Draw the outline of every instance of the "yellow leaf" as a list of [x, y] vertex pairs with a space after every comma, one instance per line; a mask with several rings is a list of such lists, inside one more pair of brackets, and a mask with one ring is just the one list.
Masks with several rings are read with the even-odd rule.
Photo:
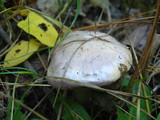
[[35, 51], [39, 48], [41, 44], [36, 41], [33, 39], [29, 40], [31, 41], [27, 41], [23, 40], [14, 46], [13, 47], [7, 54], [5, 57], [5, 60], [3, 60], [7, 62], [4, 62], [3, 66], [4, 68], [9, 67], [15, 66], [23, 62], [29, 58], [33, 53]]
[[61, 29], [62, 29], [62, 32], [65, 33], [69, 31], [70, 31], [68, 27], [64, 25], [62, 25], [64, 24], [56, 20], [54, 20], [54, 19], [47, 16], [44, 16], [45, 18], [54, 24]]
[[58, 32], [56, 30], [52, 25], [52, 24], [47, 21], [43, 18], [37, 14], [33, 12], [30, 12], [28, 16], [25, 20], [19, 22], [18, 25], [19, 27], [29, 34], [30, 34], [37, 38], [41, 43], [46, 45], [50, 47], [53, 47], [55, 43], [58, 36]]
[[27, 16], [30, 12], [30, 10], [28, 9], [24, 9], [20, 10], [20, 15], [23, 16]]

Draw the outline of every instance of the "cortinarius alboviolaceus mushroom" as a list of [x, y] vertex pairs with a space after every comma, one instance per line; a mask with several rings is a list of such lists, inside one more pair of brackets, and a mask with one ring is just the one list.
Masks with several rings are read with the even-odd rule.
[[[53, 52], [51, 56], [51, 61], [47, 72], [47, 76], [51, 76], [62, 77], [72, 79], [76, 81], [85, 82], [100, 86], [106, 85], [110, 85], [111, 84], [117, 80], [126, 72], [130, 69], [132, 62], [132, 57], [131, 53], [127, 47], [119, 42], [114, 38], [111, 36], [104, 33], [91, 31], [77, 31], [75, 32], [69, 33], [67, 36]], [[47, 80], [53, 87], [57, 88], [61, 83], [61, 88], [63, 89], [76, 87], [77, 86], [81, 86], [77, 83], [53, 78], [47, 78]]]

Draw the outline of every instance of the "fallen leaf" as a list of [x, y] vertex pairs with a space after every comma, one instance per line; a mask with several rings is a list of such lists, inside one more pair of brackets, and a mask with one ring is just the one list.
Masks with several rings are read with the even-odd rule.
[[5, 57], [4, 61], [5, 61], [3, 65], [4, 68], [9, 67], [15, 66], [23, 62], [29, 58], [34, 52], [35, 51], [39, 48], [41, 44], [36, 41], [35, 39], [32, 39], [28, 41], [23, 40], [15, 45], [7, 54]]
[[27, 16], [31, 11], [28, 9], [23, 9], [21, 10], [20, 11], [20, 15], [23, 16]]
[[33, 12], [29, 12], [29, 13], [28, 17], [24, 20], [23, 20], [18, 23], [18, 27], [19, 27], [25, 31], [27, 33], [32, 35], [38, 39], [41, 43], [50, 47], [53, 47], [55, 43], [58, 36], [58, 32], [56, 30], [52, 25], [52, 24], [45, 20], [44, 18], [37, 14]]
[[62, 23], [54, 19], [47, 16], [44, 16], [45, 18], [55, 25], [61, 29], [63, 33], [65, 33], [69, 31], [70, 31], [69, 28]]
[[128, 29], [126, 33], [129, 35], [125, 38], [124, 37], [124, 41], [121, 43], [126, 44], [130, 44], [129, 40], [128, 40], [129, 38], [132, 42], [134, 47], [140, 49], [138, 50], [143, 50], [146, 44], [147, 39], [149, 31], [151, 30], [151, 25], [149, 24], [142, 24], [144, 25], [139, 25], [131, 27], [129, 31]]

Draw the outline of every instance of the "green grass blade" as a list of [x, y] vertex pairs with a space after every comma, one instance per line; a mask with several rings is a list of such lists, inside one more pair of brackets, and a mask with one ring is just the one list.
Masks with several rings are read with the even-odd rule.
[[70, 31], [73, 26], [75, 23], [78, 17], [80, 10], [80, 0], [77, 0], [77, 6], [76, 13], [72, 22], [68, 30], [64, 35], [60, 41], [56, 46], [58, 46], [64, 39]]

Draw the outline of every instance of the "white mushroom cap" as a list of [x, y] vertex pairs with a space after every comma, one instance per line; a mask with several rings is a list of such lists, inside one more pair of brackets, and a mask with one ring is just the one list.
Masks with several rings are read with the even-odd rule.
[[[72, 79], [77, 81], [90, 83], [99, 86], [108, 85], [114, 82], [119, 79], [122, 75], [130, 69], [132, 62], [132, 57], [131, 53], [126, 46], [123, 45], [114, 38], [104, 33], [91, 31], [77, 31], [68, 34], [64, 41], [62, 41], [58, 47], [54, 50], [51, 56], [51, 61], [47, 72], [47, 76], [51, 76], [62, 77]], [[57, 88], [61, 83], [61, 88], [64, 89], [68, 88], [72, 88], [80, 85], [74, 82], [63, 80], [53, 78], [49, 77], [47, 80], [53, 87]]]

